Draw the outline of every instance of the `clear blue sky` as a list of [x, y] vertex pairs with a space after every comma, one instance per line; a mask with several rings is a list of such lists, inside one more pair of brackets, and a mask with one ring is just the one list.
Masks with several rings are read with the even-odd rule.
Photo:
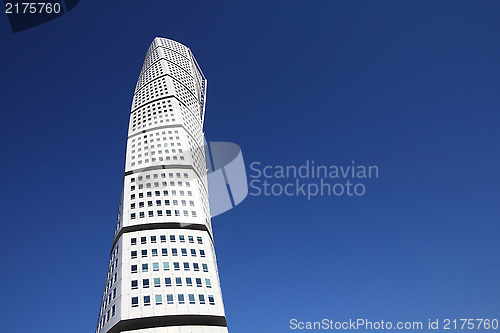
[[496, 1], [138, 1], [110, 1], [82, 0], [71, 12], [46, 24], [15, 34], [10, 32], [6, 15], [0, 15], [0, 70], [1, 226], [1, 319], [3, 332], [94, 332], [119, 200], [129, 114], [134, 87], [150, 42], [156, 35], [177, 40], [192, 49], [209, 82], [205, 130], [209, 141], [229, 141], [240, 145], [247, 166], [255, 160], [268, 165], [300, 165], [309, 160], [328, 165], [362, 164], [379, 166], [379, 178], [367, 182], [367, 193], [362, 197], [317, 197], [309, 201], [301, 197], [248, 197], [236, 208], [213, 219], [215, 241], [229, 330], [233, 333], [290, 332], [289, 319], [309, 320], [362, 318], [385, 321], [499, 317], [500, 279], [500, 180], [499, 176], [500, 112], [500, 2]]

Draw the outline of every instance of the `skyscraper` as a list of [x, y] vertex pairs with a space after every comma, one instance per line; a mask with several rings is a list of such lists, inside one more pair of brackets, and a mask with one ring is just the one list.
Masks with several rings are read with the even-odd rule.
[[207, 170], [205, 160], [203, 125], [205, 110], [206, 80], [189, 48], [172, 40], [156, 37], [149, 48], [134, 92], [129, 124], [123, 188], [96, 333], [137, 332], [152, 333], [227, 332], [224, 310], [213, 241], [208, 200]]

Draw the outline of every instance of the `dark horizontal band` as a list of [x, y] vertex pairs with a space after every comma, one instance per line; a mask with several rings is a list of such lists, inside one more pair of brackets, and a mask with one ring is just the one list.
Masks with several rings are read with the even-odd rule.
[[168, 315], [166, 316], [160, 316], [139, 318], [120, 321], [110, 329], [107, 333], [118, 333], [126, 331], [161, 327], [182, 326], [210, 326], [227, 327], [227, 323], [224, 316], [200, 315]]
[[131, 170], [124, 173], [124, 176], [128, 176], [130, 175], [139, 173], [153, 170], [166, 169], [191, 169], [195, 171], [192, 165], [186, 164], [158, 164], [160, 165], [155, 165], [142, 168], [138, 169]]
[[202, 224], [194, 224], [174, 222], [166, 222], [162, 223], [156, 223], [140, 224], [124, 227], [120, 229], [120, 230], [114, 239], [113, 244], [111, 248], [112, 253], [117, 241], [121, 238], [122, 234], [131, 232], [148, 230], [165, 229], [184, 229], [193, 230], [206, 231], [209, 235], [210, 239], [213, 241], [211, 233], [208, 229], [206, 225]]

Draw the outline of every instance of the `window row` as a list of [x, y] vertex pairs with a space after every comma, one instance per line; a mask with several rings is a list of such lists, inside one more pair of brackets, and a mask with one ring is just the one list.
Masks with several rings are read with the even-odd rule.
[[[172, 131], [168, 131], [169, 136], [170, 135], [173, 134], [179, 134], [178, 130], [175, 130], [172, 134]], [[147, 140], [148, 136], [146, 135], [145, 135], [141, 138], [146, 141], [143, 143], [147, 144]], [[138, 136], [137, 141], [139, 147], [141, 144], [140, 140], [142, 139]], [[162, 136], [163, 135], [165, 135], [168, 133], [166, 131], [161, 132]], [[134, 144], [136, 142], [136, 138], [134, 138], [131, 140]], [[153, 133], [149, 134], [150, 139], [151, 138], [153, 138]], [[156, 134], [156, 136], [160, 136], [160, 131], [159, 133], [158, 131]], [[132, 148], [136, 147], [135, 146], [135, 144], [132, 145]], [[171, 107], [173, 106], [169, 104], [168, 106]], [[151, 139], [151, 143], [152, 142], [155, 140]], [[164, 100], [162, 103], [165, 104]], [[154, 107], [153, 110], [155, 110]], [[165, 139], [166, 141], [166, 138]]]
[[[180, 211], [181, 210], [174, 210], [174, 215], [172, 215], [172, 210], [165, 210], [165, 214], [164, 215], [163, 210], [156, 210], [156, 216], [154, 211], [148, 211], [148, 217], [153, 217], [158, 216], [156, 217], [171, 216], [181, 216]], [[137, 218], [137, 214], [135, 213], [131, 213], [130, 215], [130, 219], [135, 219]], [[146, 217], [145, 212], [139, 212], [139, 218], [144, 218]], [[189, 213], [187, 210], [183, 210], [183, 216], [185, 217], [189, 217]], [[196, 211], [191, 211], [191, 217], [197, 217], [197, 215]]]
[[[154, 257], [158, 257], [159, 255], [158, 249], [151, 249], [151, 256]], [[138, 258], [138, 252], [137, 250], [133, 250], [132, 252], [131, 250], [131, 259], [135, 259]], [[141, 250], [141, 257], [144, 258], [148, 257], [148, 249], [143, 249], [145, 250]], [[181, 255], [184, 256], [188, 256], [188, 249], [184, 248], [181, 248]], [[164, 256], [168, 256], [168, 249], [166, 248], [162, 248], [161, 251], [161, 255]], [[174, 256], [178, 256], [178, 249], [176, 248], [172, 248], [171, 251], [171, 255]], [[197, 257], [197, 253], [196, 249], [190, 249], [190, 253], [191, 257]], [[199, 250], [199, 253], [200, 257], [205, 257], [206, 255], [204, 250]]]
[[[202, 280], [201, 278], [195, 278], [195, 284], [193, 284], [193, 279], [189, 277], [185, 279], [185, 286], [190, 287], [196, 285], [196, 287], [203, 287]], [[161, 278], [153, 278], [151, 281], [154, 287], [161, 287]], [[173, 278], [167, 277], [164, 280], [164, 286], [169, 287], [173, 286], [172, 279]], [[142, 288], [150, 288], [150, 279], [142, 279]], [[138, 289], [139, 285], [139, 280], [131, 280], [131, 289]], [[176, 277], [174, 281], [175, 281], [175, 286], [183, 286], [183, 282], [181, 277]], [[206, 278], [205, 283], [206, 288], [210, 288], [212, 287], [210, 279]]]
[[[153, 271], [160, 271], [160, 263], [152, 263], [151, 266], [147, 263], [141, 264], [141, 272], [149, 272], [150, 266]], [[170, 271], [170, 262], [162, 262], [162, 271]], [[173, 270], [177, 271], [181, 270], [180, 262], [173, 262]], [[191, 263], [185, 262], [183, 264], [183, 271], [191, 271], [190, 264]], [[200, 271], [199, 263], [192, 263], [193, 271]], [[131, 273], [138, 273], [138, 265], [131, 265]], [[208, 272], [208, 265], [203, 263], [202, 266], [203, 272]]]
[[[169, 185], [173, 187], [173, 186], [177, 186], [176, 185], [174, 181], [170, 181], [169, 183], [166, 181], [162, 181], [162, 187], [165, 187]], [[160, 187], [160, 183], [159, 182], [155, 182], [152, 184], [153, 183], [146, 183], [146, 188], [151, 188], [153, 184], [155, 186], [153, 187]], [[183, 187], [183, 183], [184, 184], [182, 181], [178, 181], [177, 184], [178, 187]], [[144, 184], [138, 184], [138, 189], [142, 189], [144, 188]], [[134, 191], [136, 188], [135, 184], [131, 186], [131, 191]], [[186, 181], [185, 183], [186, 187], [190, 187], [190, 182]]]
[[[196, 304], [195, 294], [187, 294], [187, 300], [185, 299], [184, 294], [177, 294], [176, 300], [178, 304]], [[163, 304], [164, 300], [163, 299], [163, 295], [154, 295], [154, 304], [159, 305]], [[165, 304], [174, 304], [174, 294], [167, 294], [165, 298]], [[151, 296], [143, 296], [143, 305], [148, 306], [152, 304]], [[139, 307], [139, 297], [131, 297], [131, 303], [132, 307]], [[199, 293], [198, 298], [198, 304], [206, 304], [205, 295]], [[215, 301], [213, 295], [208, 295], [208, 303], [211, 305], [215, 305]]]
[[[160, 235], [159, 239], [161, 243], [166, 243], [167, 239], [166, 235]], [[176, 242], [177, 238], [176, 235], [169, 235], [169, 241], [172, 242]], [[186, 239], [184, 235], [179, 235], [178, 238], [179, 242], [183, 243], [187, 240]], [[154, 244], [155, 243], [157, 243], [157, 236], [150, 236], [150, 242]], [[203, 240], [201, 236], [196, 236], [196, 240], [198, 244], [203, 244]], [[141, 244], [147, 244], [147, 237], [143, 236], [140, 239]], [[194, 243], [194, 236], [187, 236], [188, 242], [190, 243]], [[131, 245], [137, 245], [137, 238], [133, 237], [135, 238], [131, 238]]]
[[[146, 197], [151, 197], [153, 196], [151, 191], [147, 191], [149, 192], [146, 192]], [[168, 196], [169, 195], [168, 190], [163, 190], [163, 194], [164, 196]], [[140, 192], [142, 193], [138, 193], [138, 198], [144, 198], [144, 193]], [[180, 196], [184, 196], [185, 191], [181, 190], [180, 189], [179, 194]], [[155, 191], [155, 196], [159, 196], [161, 195], [161, 191]], [[131, 200], [135, 200], [136, 198], [136, 194], [131, 194]], [[177, 195], [177, 194], [176, 190], [172, 190], [171, 193], [171, 195]], [[191, 191], [187, 191], [187, 195], [190, 196], [192, 196], [192, 192]]]
[[[144, 201], [138, 202], [137, 206], [136, 203], [131, 203], [131, 209], [135, 209], [136, 207], [140, 208], [144, 208], [146, 203], [148, 207], [153, 207], [154, 205], [158, 206], [162, 206], [163, 203], [166, 206], [170, 206], [171, 204], [174, 206], [178, 206], [180, 201], [176, 200], [171, 200], [167, 199], [162, 202], [162, 200], [155, 200], [155, 202], [154, 203], [152, 200], [145, 202]], [[180, 200], [182, 201], [180, 202], [182, 206], [186, 206], [188, 201], [184, 200]], [[194, 206], [194, 201], [190, 200], [189, 199], [189, 204], [190, 206]]]
[[[158, 179], [159, 175], [161, 178], [165, 178], [167, 177], [166, 173], [162, 173], [160, 174], [153, 174], [153, 179]], [[144, 178], [145, 180], [151, 179], [151, 175], [145, 175]], [[174, 173], [168, 173], [168, 177], [170, 178], [174, 178]], [[137, 179], [139, 182], [143, 180], [143, 176], [138, 176]], [[175, 174], [177, 178], [181, 178], [181, 173], [177, 173]], [[184, 178], [188, 178], [188, 173], [183, 173]], [[131, 178], [131, 182], [134, 183], [136, 180], [136, 178]]]
[[[178, 158], [181, 160], [185, 160], [185, 157], [181, 155], [182, 156], [173, 156], [172, 159], [174, 160], [178, 160]], [[143, 162], [143, 160], [140, 160], [136, 163], [139, 165], [141, 165]], [[165, 159], [167, 161], [169, 161], [170, 160], [170, 156], [166, 156]], [[159, 161], [163, 161], [164, 160], [163, 157], [159, 157], [158, 159]], [[152, 162], [156, 162], [156, 158], [152, 158], [151, 161]], [[144, 162], [145, 163], [149, 163], [149, 159], [145, 159]], [[131, 162], [131, 166], [135, 166], [135, 162]]]

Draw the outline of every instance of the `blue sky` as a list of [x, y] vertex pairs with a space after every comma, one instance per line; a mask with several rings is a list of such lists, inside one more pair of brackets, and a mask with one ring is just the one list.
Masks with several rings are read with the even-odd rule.
[[46, 24], [15, 34], [10, 32], [6, 15], [0, 17], [1, 120], [0, 124], [2, 235], [2, 332], [92, 332], [95, 328], [118, 204], [124, 165], [128, 115], [135, 85], [150, 41], [157, 36], [174, 39], [190, 47], [209, 81], [205, 129], [209, 141], [232, 141], [241, 147], [247, 168], [254, 160], [266, 165], [303, 165], [307, 160], [326, 165], [378, 165], [380, 178], [366, 181], [366, 194], [361, 197], [284, 197], [248, 196], [238, 207], [212, 219], [229, 332], [290, 332], [289, 320], [316, 321], [326, 318], [339, 321], [364, 317], [373, 321], [423, 321], [450, 318], [498, 318], [500, 290], [499, 200], [500, 44], [499, 1], [171, 1], [161, 0], [109, 2], [82, 0], [72, 11]]

